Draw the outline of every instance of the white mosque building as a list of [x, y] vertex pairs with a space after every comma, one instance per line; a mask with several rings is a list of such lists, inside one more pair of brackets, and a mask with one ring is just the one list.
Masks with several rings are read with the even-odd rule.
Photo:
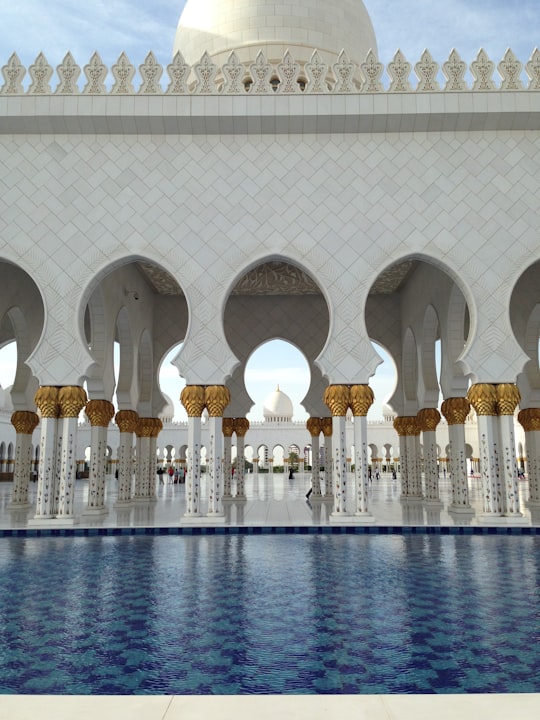
[[[179, 22], [171, 63], [164, 69], [151, 53], [136, 67], [124, 52], [110, 69], [96, 53], [81, 67], [69, 52], [55, 70], [42, 54], [26, 69], [14, 53], [3, 66], [0, 90], [0, 339], [17, 343], [17, 369], [11, 395], [13, 508], [27, 506], [31, 462], [39, 457], [35, 522], [71, 521], [77, 513], [73, 491], [82, 446], [90, 445], [88, 512], [103, 513], [108, 448], [115, 448], [119, 503], [153, 498], [157, 448], [186, 448], [186, 520], [223, 518], [222, 501], [230, 493], [231, 449], [260, 448], [258, 430], [245, 419], [253, 404], [244, 384], [244, 368], [253, 351], [271, 338], [292, 342], [307, 358], [312, 380], [302, 405], [310, 417], [306, 428], [288, 428], [290, 417], [279, 404], [264, 424], [285, 446], [310, 447], [313, 458], [325, 446], [325, 482], [313, 495], [332, 494], [332, 522], [372, 522], [367, 477], [374, 455], [399, 461], [402, 497], [438, 503], [440, 459], [447, 458], [454, 512], [470, 513], [466, 458], [474, 457], [483, 482], [483, 521], [519, 521], [518, 469], [526, 464], [529, 503], [540, 504], [540, 282], [540, 51], [527, 58], [489, 58], [483, 51], [467, 62], [454, 50], [448, 59], [406, 58], [398, 51], [386, 68], [378, 60], [376, 35], [362, 0], [282, 0], [188, 0]], [[369, 383], [380, 362], [373, 341], [386, 348], [398, 367], [398, 383], [389, 401], [392, 421], [389, 456], [366, 415], [374, 397]], [[181, 395], [189, 420], [183, 428], [161, 419], [168, 403], [159, 387], [159, 366], [171, 348], [183, 344], [173, 363], [187, 383]], [[210, 490], [208, 500], [199, 497], [202, 446]], [[472, 411], [477, 434], [471, 443], [465, 425]], [[350, 476], [356, 487], [352, 507], [344, 485]], [[114, 373], [114, 346], [119, 346], [120, 366]], [[83, 408], [90, 425], [78, 426]], [[441, 355], [440, 374], [435, 361], [437, 344]], [[516, 417], [523, 437], [516, 443]], [[444, 425], [448, 440], [437, 438]]]

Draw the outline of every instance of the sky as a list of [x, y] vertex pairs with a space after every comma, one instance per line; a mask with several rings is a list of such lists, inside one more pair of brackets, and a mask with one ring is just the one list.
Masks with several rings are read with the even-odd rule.
[[[5, 0], [0, 6], [0, 67], [4, 65], [14, 50], [27, 68], [42, 50], [52, 66], [58, 65], [69, 50], [82, 68], [96, 49], [107, 66], [113, 65], [123, 50], [137, 67], [151, 49], [161, 64], [170, 62], [176, 27], [185, 2], [179, 0], [92, 0], [86, 3], [76, 0]], [[386, 66], [399, 48], [413, 66], [426, 48], [440, 65], [445, 61], [454, 47], [469, 65], [482, 47], [497, 65], [507, 48], [511, 48], [522, 63], [527, 62], [536, 46], [540, 45], [540, 0], [448, 0], [436, 3], [431, 0], [364, 0], [377, 36], [379, 58]], [[246, 372], [246, 386], [256, 404], [256, 409], [248, 417], [260, 420], [264, 399], [278, 385], [291, 396], [295, 405], [295, 420], [307, 417], [299, 404], [309, 384], [306, 363], [299, 351], [285, 344], [273, 344], [254, 354]], [[382, 402], [391, 394], [395, 380], [395, 371], [389, 359], [378, 370], [371, 382], [377, 400], [368, 417], [374, 420], [380, 418]], [[186, 418], [178, 400], [182, 385], [175, 368], [163, 364], [162, 387], [175, 403], [178, 419]], [[4, 388], [11, 382], [13, 363], [5, 354], [0, 354], [0, 383]]]

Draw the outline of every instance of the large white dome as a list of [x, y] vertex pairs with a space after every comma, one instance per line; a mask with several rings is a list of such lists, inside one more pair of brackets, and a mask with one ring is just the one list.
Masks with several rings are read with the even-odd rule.
[[263, 415], [266, 421], [275, 422], [285, 422], [291, 420], [293, 416], [293, 404], [289, 396], [282, 392], [279, 387], [265, 399], [263, 410]]
[[318, 49], [325, 60], [334, 62], [341, 49], [345, 49], [351, 60], [358, 65], [364, 61], [370, 49], [377, 53], [375, 34], [369, 15], [361, 0], [335, 0], [331, 3], [320, 0], [282, 0], [278, 3], [273, 0], [188, 0], [181, 15], [175, 39], [173, 55], [179, 50], [188, 64], [198, 63], [206, 50], [217, 64], [223, 64], [232, 50], [236, 51], [242, 63], [254, 62], [258, 53], [261, 49], [269, 62], [279, 63], [288, 48], [297, 62], [304, 63], [309, 61], [314, 49]]

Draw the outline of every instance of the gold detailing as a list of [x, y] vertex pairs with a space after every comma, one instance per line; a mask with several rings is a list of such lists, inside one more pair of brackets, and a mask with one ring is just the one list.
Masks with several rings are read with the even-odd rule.
[[434, 408], [424, 408], [419, 411], [416, 417], [418, 428], [421, 432], [435, 431], [440, 421], [441, 417], [439, 411]]
[[129, 410], [121, 410], [116, 413], [115, 420], [118, 427], [121, 433], [136, 433], [139, 419], [138, 415], [135, 411]]
[[420, 428], [416, 416], [401, 416], [394, 418], [393, 424], [398, 436], [415, 436], [420, 434]]
[[497, 410], [499, 415], [513, 415], [515, 410], [521, 399], [520, 391], [515, 384], [509, 383], [496, 384], [497, 402]]
[[522, 409], [518, 414], [518, 420], [523, 427], [525, 432], [536, 431], [540, 431], [540, 408], [528, 408], [526, 409]]
[[250, 425], [249, 426], [249, 421], [245, 418], [236, 418], [234, 421], [234, 426], [237, 437], [244, 437], [249, 429]]
[[323, 398], [324, 403], [328, 406], [333, 416], [345, 416], [349, 405], [350, 393], [348, 385], [329, 385], [325, 390]]
[[497, 415], [497, 393], [494, 385], [484, 383], [472, 385], [468, 390], [467, 397], [476, 412], [478, 416], [492, 416]]
[[15, 411], [11, 417], [11, 423], [14, 427], [17, 433], [31, 435], [39, 423], [39, 417], [36, 412], [26, 411]]
[[374, 393], [369, 385], [352, 385], [350, 388], [350, 405], [354, 416], [366, 416], [374, 400]]
[[180, 399], [186, 410], [189, 417], [200, 417], [205, 407], [205, 390], [204, 386], [196, 385], [188, 385], [181, 391]]
[[222, 430], [224, 437], [232, 437], [235, 429], [235, 420], [232, 418], [223, 418], [222, 423]]
[[147, 417], [140, 417], [138, 421], [136, 432], [138, 437], [151, 438], [157, 437], [163, 426], [161, 420], [157, 418]]
[[324, 417], [320, 418], [321, 426], [321, 430], [325, 438], [326, 437], [331, 437], [333, 433], [333, 425], [331, 417]]
[[445, 400], [442, 404], [441, 411], [447, 421], [448, 425], [464, 424], [467, 417], [470, 411], [471, 406], [469, 400], [465, 397], [453, 397]]
[[230, 403], [230, 389], [223, 385], [210, 385], [205, 388], [205, 401], [210, 417], [222, 417], [225, 407]]
[[58, 403], [60, 407], [59, 418], [71, 418], [78, 417], [80, 412], [87, 402], [87, 397], [84, 388], [77, 386], [65, 386], [58, 389]]
[[321, 432], [321, 419], [317, 417], [310, 417], [306, 422], [306, 427], [312, 438], [313, 437], [318, 437]]
[[107, 427], [114, 416], [114, 407], [111, 402], [101, 399], [103, 400], [90, 400], [86, 405], [86, 414], [90, 421], [92, 426]]
[[37, 390], [34, 401], [39, 410], [43, 418], [57, 418], [59, 414], [60, 408], [58, 402], [58, 388], [54, 386], [42, 386]]

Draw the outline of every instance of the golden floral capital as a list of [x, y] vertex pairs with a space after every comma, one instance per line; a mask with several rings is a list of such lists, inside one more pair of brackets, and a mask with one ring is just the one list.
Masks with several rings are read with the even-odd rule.
[[11, 423], [14, 427], [17, 433], [31, 435], [39, 423], [39, 417], [36, 412], [26, 411], [15, 411], [11, 417]]
[[321, 432], [321, 419], [317, 417], [310, 417], [306, 422], [306, 428], [312, 437], [318, 437]]
[[77, 386], [65, 386], [58, 389], [58, 403], [60, 408], [59, 413], [59, 417], [64, 418], [71, 418], [78, 417], [80, 413], [87, 401], [86, 392], [83, 387]]
[[205, 390], [204, 386], [196, 385], [188, 385], [181, 391], [180, 399], [186, 410], [189, 417], [199, 417], [201, 416], [206, 404], [205, 395]]
[[57, 418], [60, 411], [60, 407], [58, 403], [58, 388], [54, 386], [43, 386], [37, 389], [34, 401], [40, 412], [43, 418]]
[[497, 402], [497, 410], [499, 415], [513, 415], [517, 406], [521, 399], [520, 391], [515, 384], [509, 383], [496, 384]]
[[350, 388], [350, 405], [354, 416], [366, 416], [374, 400], [374, 395], [373, 391], [369, 385], [364, 385], [352, 385]]
[[225, 437], [232, 437], [235, 430], [235, 422], [233, 418], [224, 417], [222, 421], [222, 432]]
[[331, 412], [333, 417], [342, 417], [346, 415], [350, 400], [350, 391], [348, 385], [329, 385], [325, 390], [323, 399], [325, 404], [328, 406]]
[[540, 408], [528, 408], [526, 409], [522, 409], [518, 414], [518, 420], [526, 432], [540, 431]]
[[440, 422], [441, 416], [438, 410], [434, 408], [424, 408], [419, 411], [416, 417], [418, 428], [421, 432], [432, 432], [436, 431], [437, 426]]
[[86, 405], [85, 411], [87, 416], [89, 419], [92, 426], [103, 427], [107, 427], [114, 416], [114, 407], [112, 403], [106, 400], [101, 399], [99, 400], [90, 400]]
[[464, 397], [454, 397], [446, 399], [442, 404], [441, 409], [442, 414], [446, 418], [448, 425], [453, 425], [464, 424], [467, 417], [470, 411], [470, 403], [468, 399]]
[[325, 438], [326, 437], [332, 437], [333, 431], [333, 423], [331, 417], [324, 417], [320, 418], [321, 426], [321, 430]]
[[130, 410], [121, 410], [116, 413], [115, 420], [118, 427], [121, 433], [136, 433], [139, 419], [137, 412]]
[[210, 385], [205, 388], [205, 403], [210, 417], [222, 417], [226, 406], [230, 403], [230, 392], [229, 388], [223, 385]]
[[497, 393], [494, 385], [485, 383], [472, 385], [469, 389], [467, 395], [468, 399], [479, 417], [480, 416], [493, 416], [497, 415]]

